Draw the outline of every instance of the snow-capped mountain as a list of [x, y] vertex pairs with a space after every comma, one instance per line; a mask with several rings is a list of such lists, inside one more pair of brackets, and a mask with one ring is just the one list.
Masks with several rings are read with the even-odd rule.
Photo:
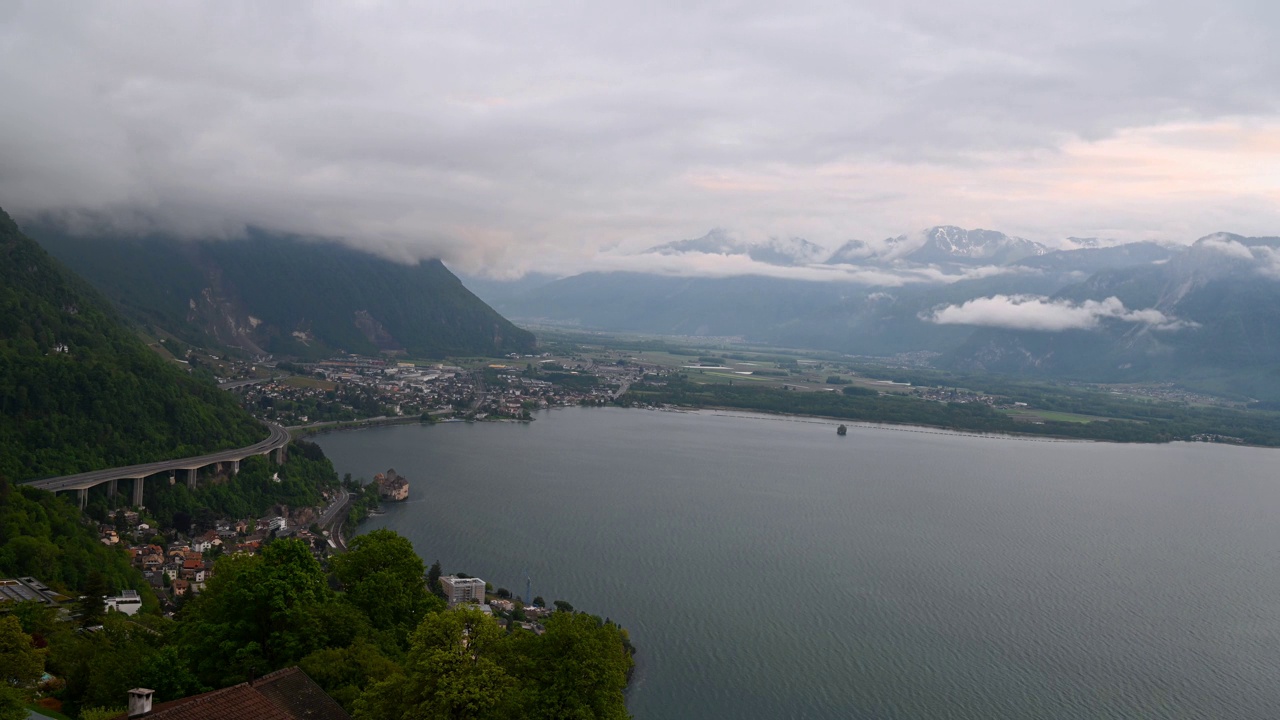
[[671, 242], [651, 248], [645, 252], [666, 255], [691, 252], [724, 255], [744, 255], [757, 262], [782, 266], [802, 266], [820, 261], [827, 254], [825, 249], [802, 238], [771, 238], [767, 240], [754, 242], [738, 239], [725, 229], [715, 228], [702, 237]]
[[1104, 241], [1094, 237], [1083, 238], [1071, 236], [1066, 239], [1066, 249], [1095, 249], [1107, 245], [1116, 244], [1109, 241]]
[[[1042, 244], [996, 231], [979, 229], [969, 230], [953, 226], [939, 226], [923, 231], [923, 244], [902, 256], [908, 261], [926, 264], [1005, 264], [1026, 258], [1045, 254], [1050, 250]], [[911, 239], [903, 235], [898, 242], [904, 245]]]
[[874, 244], [859, 240], [851, 240], [839, 248], [825, 261], [829, 264], [866, 264], [881, 265], [897, 261], [920, 264], [985, 264], [989, 265], [1004, 264], [1047, 253], [1050, 249], [1035, 242], [993, 231], [979, 229], [969, 230], [953, 226], [938, 226], [918, 232], [889, 238]]

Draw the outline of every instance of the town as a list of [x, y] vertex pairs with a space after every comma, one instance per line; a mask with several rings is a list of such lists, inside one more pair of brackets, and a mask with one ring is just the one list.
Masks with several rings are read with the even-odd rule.
[[532, 411], [556, 407], [606, 404], [624, 394], [629, 385], [647, 374], [665, 374], [667, 370], [657, 365], [586, 358], [557, 358], [549, 354], [513, 356], [500, 361], [486, 360], [467, 367], [441, 363], [420, 363], [354, 356], [341, 357], [308, 364], [285, 363], [277, 365], [269, 378], [253, 378], [251, 367], [241, 363], [221, 384], [242, 394], [244, 405], [257, 417], [295, 428], [321, 427], [325, 425], [360, 420], [531, 419]]

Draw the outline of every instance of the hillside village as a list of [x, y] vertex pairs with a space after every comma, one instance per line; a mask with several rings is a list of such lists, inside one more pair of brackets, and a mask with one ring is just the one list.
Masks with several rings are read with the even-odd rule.
[[[295, 538], [305, 543], [319, 559], [335, 551], [338, 540], [330, 540], [329, 533], [317, 526], [317, 508], [291, 508], [280, 506], [275, 513], [259, 518], [235, 519], [219, 519], [213, 528], [194, 534], [187, 534], [177, 529], [156, 527], [135, 509], [118, 509], [104, 522], [97, 525], [102, 544], [123, 546], [131, 564], [139, 570], [150, 585], [166, 614], [172, 615], [182, 600], [199, 593], [213, 575], [216, 558], [235, 553], [256, 554], [266, 542], [278, 538]], [[325, 502], [342, 502], [337, 492], [324, 491]], [[119, 609], [132, 614], [137, 608], [130, 611], [123, 604]]]

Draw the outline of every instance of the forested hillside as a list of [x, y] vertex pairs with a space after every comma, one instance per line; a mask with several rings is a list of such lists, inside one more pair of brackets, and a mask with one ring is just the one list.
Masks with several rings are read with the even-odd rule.
[[121, 548], [102, 545], [94, 527], [85, 523], [82, 513], [72, 502], [48, 492], [13, 485], [0, 478], [0, 577], [35, 576], [56, 589], [73, 594], [84, 585], [93, 571], [101, 572], [110, 587], [117, 589], [130, 588], [145, 590], [147, 586], [138, 571], [130, 567], [128, 559]]
[[504, 354], [532, 350], [535, 341], [531, 333], [516, 327], [474, 295], [437, 259], [405, 265], [334, 243], [256, 232], [241, 240], [185, 242], [165, 237], [133, 238], [72, 236], [49, 227], [33, 226], [31, 232], [46, 248], [92, 282], [132, 318], [194, 344], [314, 358], [341, 351], [369, 354], [402, 352], [421, 357]]
[[146, 347], [124, 324], [101, 296], [24, 235], [7, 214], [0, 210], [0, 475], [15, 481], [191, 455], [252, 444], [267, 434], [229, 395], [177, 368]]

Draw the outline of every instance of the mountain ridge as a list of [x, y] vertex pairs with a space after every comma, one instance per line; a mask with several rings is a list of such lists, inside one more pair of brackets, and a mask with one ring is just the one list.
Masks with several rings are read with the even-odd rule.
[[243, 239], [182, 241], [163, 237], [128, 238], [74, 236], [47, 226], [32, 230], [39, 241], [105, 292], [129, 317], [198, 345], [235, 348], [244, 352], [315, 358], [341, 351], [439, 357], [450, 355], [493, 355], [531, 351], [537, 342], [530, 332], [518, 328], [476, 297], [437, 259], [405, 265], [334, 242], [250, 230]]

